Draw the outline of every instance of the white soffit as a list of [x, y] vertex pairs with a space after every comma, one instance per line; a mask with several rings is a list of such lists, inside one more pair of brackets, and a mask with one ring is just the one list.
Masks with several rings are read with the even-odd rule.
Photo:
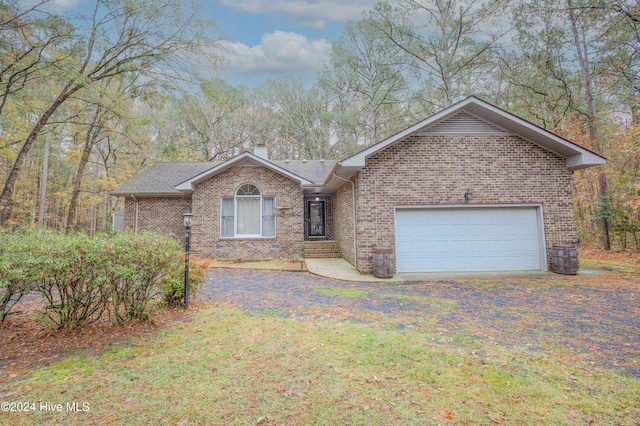
[[576, 169], [589, 167], [607, 163], [605, 158], [554, 134], [536, 125], [478, 99], [472, 98], [476, 101], [468, 103], [465, 109], [471, 113], [480, 116], [489, 121], [540, 146], [565, 158], [569, 169]]
[[[451, 119], [458, 113], [465, 112], [484, 124], [480, 127], [488, 131], [487, 123], [498, 129], [518, 135], [540, 146], [565, 158], [569, 169], [574, 170], [603, 164], [607, 163], [605, 158], [543, 129], [516, 116], [472, 96], [460, 102], [366, 149], [342, 161], [342, 166], [351, 167], [364, 167], [366, 158], [407, 137], [415, 135], [428, 134], [430, 128], [436, 127], [443, 122], [443, 129], [451, 131]], [[467, 117], [467, 125], [474, 120]]]

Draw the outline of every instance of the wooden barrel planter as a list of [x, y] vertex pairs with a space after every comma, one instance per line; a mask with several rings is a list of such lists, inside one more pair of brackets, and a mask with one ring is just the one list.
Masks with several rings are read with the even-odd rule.
[[383, 278], [387, 279], [393, 277], [394, 267], [393, 249], [386, 247], [377, 247], [373, 249], [373, 273], [374, 277], [379, 278]]
[[579, 265], [577, 247], [570, 245], [552, 245], [552, 268], [555, 273], [569, 275], [576, 275]]

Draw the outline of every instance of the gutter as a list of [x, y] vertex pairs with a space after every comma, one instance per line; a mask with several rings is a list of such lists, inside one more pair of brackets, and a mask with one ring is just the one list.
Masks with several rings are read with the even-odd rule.
[[357, 237], [356, 214], [356, 206], [355, 189], [355, 185], [353, 181], [343, 178], [339, 176], [335, 173], [333, 173], [333, 177], [334, 177], [345, 182], [350, 182], [352, 189], [353, 223], [353, 231], [354, 267], [357, 271]]
[[139, 208], [139, 204], [138, 201], [132, 193], [131, 195], [131, 199], [132, 197], [135, 202], [135, 214], [134, 231], [134, 235], [137, 235], [138, 229]]
[[342, 167], [342, 161], [338, 161], [333, 167], [325, 179], [325, 180], [322, 185], [324, 187], [326, 187], [328, 183], [331, 176], [336, 176], [336, 171], [337, 173], [338, 169]]

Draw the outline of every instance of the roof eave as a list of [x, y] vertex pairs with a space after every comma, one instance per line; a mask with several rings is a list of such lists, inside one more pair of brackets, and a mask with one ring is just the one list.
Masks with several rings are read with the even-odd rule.
[[[361, 168], [365, 166], [367, 158], [376, 153], [450, 116], [467, 107], [475, 114], [492, 121], [490, 115], [495, 114], [507, 120], [512, 125], [507, 130], [519, 135], [536, 144], [565, 158], [569, 169], [575, 170], [605, 164], [605, 158], [574, 143], [552, 133], [515, 115], [473, 96], [469, 97], [451, 106], [382, 141], [351, 156], [339, 163], [343, 167]], [[558, 151], [564, 151], [563, 155]]]
[[180, 198], [191, 194], [186, 194], [182, 192], [114, 192], [116, 191], [110, 193], [111, 196], [130, 198], [138, 197], [142, 198], [157, 197], [173, 197]]
[[314, 185], [314, 183], [282, 168], [271, 162], [261, 157], [259, 157], [249, 152], [245, 152], [218, 165], [174, 187], [176, 190], [184, 192], [194, 192], [194, 185], [201, 182], [210, 177], [231, 167], [236, 163], [244, 159], [248, 158], [282, 175], [298, 182], [302, 185]]
[[192, 182], [191, 181], [187, 181], [180, 184], [174, 187], [177, 191], [180, 191], [186, 193], [192, 193], [194, 190], [194, 186]]
[[589, 152], [584, 153], [580, 153], [576, 154], [566, 157], [566, 162], [567, 168], [571, 171], [573, 171], [601, 165], [603, 165], [606, 163], [606, 159], [596, 154]]

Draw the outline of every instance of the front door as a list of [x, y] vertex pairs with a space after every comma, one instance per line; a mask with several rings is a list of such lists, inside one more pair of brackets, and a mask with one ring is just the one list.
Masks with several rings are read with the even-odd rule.
[[311, 237], [325, 237], [325, 214], [324, 201], [308, 201], [308, 215], [309, 219], [308, 226], [308, 235]]

